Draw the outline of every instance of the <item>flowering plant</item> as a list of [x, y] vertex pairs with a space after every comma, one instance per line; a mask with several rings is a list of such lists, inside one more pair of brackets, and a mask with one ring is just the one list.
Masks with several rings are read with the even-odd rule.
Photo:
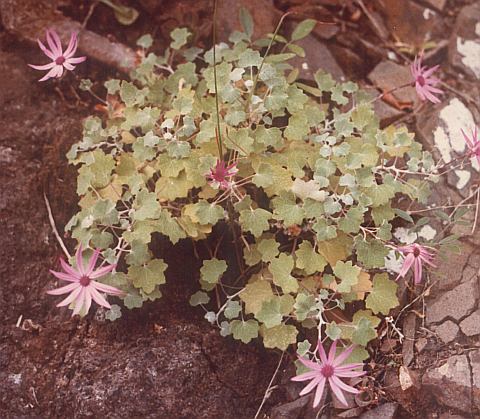
[[[66, 226], [82, 245], [101, 249], [106, 262], [122, 268], [104, 278], [106, 283], [124, 292], [123, 303], [128, 308], [141, 307], [145, 301], [159, 299], [167, 265], [151, 240], [160, 234], [174, 245], [184, 239], [208, 243], [213, 231], [223, 232], [199, 271], [199, 291], [191, 296], [190, 304], [205, 308], [207, 320], [219, 327], [220, 333], [246, 343], [261, 336], [266, 347], [284, 350], [310, 328], [324, 330], [329, 338], [348, 340], [357, 345], [349, 361], [366, 359], [365, 347], [375, 336], [382, 317], [398, 305], [397, 284], [388, 274], [387, 261], [406, 255], [401, 277], [414, 265], [416, 283], [422, 275], [415, 249], [399, 247], [392, 235], [392, 225], [404, 224], [416, 232], [425, 224], [425, 217], [416, 220], [408, 210], [413, 203], [426, 203], [430, 182], [437, 180], [437, 165], [405, 127], [380, 128], [379, 121], [372, 109], [372, 98], [352, 82], [337, 83], [329, 74], [317, 70], [314, 84], [298, 81], [299, 72], [288, 61], [305, 53], [295, 42], [308, 35], [313, 27], [311, 19], [300, 23], [289, 40], [277, 34], [252, 42], [252, 20], [243, 14], [244, 32], [234, 32], [226, 42], [206, 51], [186, 46], [190, 33], [185, 28], [172, 31], [172, 43], [163, 56], [147, 52], [153, 40], [148, 34], [139, 40], [144, 58], [128, 80], [110, 80], [105, 83], [108, 104], [106, 117], [93, 116], [85, 119], [83, 140], [74, 145], [67, 156], [78, 168], [79, 211]], [[306, 340], [297, 344], [305, 354], [309, 345]], [[443, 243], [424, 243], [439, 249]], [[431, 263], [430, 253], [422, 259]], [[212, 291], [217, 298], [210, 302]]]

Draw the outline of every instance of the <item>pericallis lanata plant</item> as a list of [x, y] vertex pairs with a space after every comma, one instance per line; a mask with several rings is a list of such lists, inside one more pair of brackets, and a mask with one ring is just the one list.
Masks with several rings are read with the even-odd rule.
[[[242, 14], [244, 32], [234, 32], [227, 43], [218, 43], [215, 53], [188, 46], [189, 31], [185, 28], [172, 31], [172, 42], [162, 57], [147, 51], [153, 40], [148, 34], [138, 41], [145, 54], [129, 80], [107, 80], [107, 116], [93, 116], [85, 119], [83, 137], [68, 153], [69, 161], [78, 167], [79, 210], [66, 227], [84, 248], [99, 248], [106, 263], [126, 268], [109, 274], [103, 282], [124, 292], [123, 303], [128, 308], [141, 307], [145, 301], [159, 299], [167, 265], [151, 242], [154, 235], [161, 235], [174, 246], [182, 240], [205, 241], [216, 229], [226, 234], [217, 234], [211, 257], [202, 261], [197, 292], [189, 298], [192, 305], [205, 307], [207, 319], [220, 328], [220, 333], [246, 343], [260, 337], [265, 347], [283, 349], [298, 342], [298, 353], [304, 356], [311, 346], [305, 338], [307, 329], [323, 330], [329, 338], [348, 340], [357, 345], [352, 359], [362, 360], [369, 356], [364, 348], [377, 335], [376, 328], [385, 314], [398, 305], [396, 279], [389, 277], [385, 261], [396, 262], [395, 249], [406, 257], [401, 275], [414, 268], [416, 282], [423, 262], [430, 263], [434, 253], [428, 246], [397, 247], [391, 233], [394, 222], [415, 224], [407, 209], [416, 202], [425, 203], [429, 194], [429, 182], [437, 179], [435, 162], [404, 126], [381, 129], [373, 108], [373, 98], [352, 82], [339, 83], [321, 69], [315, 73], [315, 85], [298, 82], [299, 70], [288, 63], [297, 55], [303, 57], [306, 51], [294, 43], [312, 31], [314, 20], [300, 22], [289, 40], [277, 34], [252, 42], [252, 21], [246, 13]], [[230, 259], [219, 256], [218, 248], [222, 254], [238, 255]], [[119, 315], [117, 305], [110, 315], [114, 319]]]

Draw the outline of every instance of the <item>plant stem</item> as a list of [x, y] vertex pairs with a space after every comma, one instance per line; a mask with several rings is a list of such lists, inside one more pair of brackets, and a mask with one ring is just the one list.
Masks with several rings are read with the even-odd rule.
[[220, 125], [219, 105], [218, 98], [217, 74], [216, 67], [217, 63], [216, 62], [216, 39], [217, 17], [217, 0], [214, 0], [213, 23], [213, 66], [214, 80], [215, 96], [215, 100], [217, 123], [217, 129], [216, 127], [217, 135], [217, 143], [219, 154], [219, 159], [223, 161], [223, 156], [222, 141]]

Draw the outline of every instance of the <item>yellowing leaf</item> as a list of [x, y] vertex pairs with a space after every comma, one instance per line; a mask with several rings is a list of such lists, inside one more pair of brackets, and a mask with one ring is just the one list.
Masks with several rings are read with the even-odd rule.
[[251, 282], [247, 284], [243, 292], [241, 292], [239, 296], [241, 300], [245, 303], [245, 314], [253, 313], [255, 315], [259, 312], [264, 302], [270, 300], [274, 295], [269, 281], [265, 280], [260, 276], [255, 282]]
[[296, 343], [296, 339], [298, 331], [294, 325], [287, 325], [281, 324], [272, 328], [262, 328], [264, 345], [267, 348], [277, 348], [281, 350], [286, 350], [289, 345]]
[[370, 309], [375, 313], [381, 313], [385, 315], [388, 315], [391, 309], [399, 305], [399, 301], [396, 295], [396, 293], [398, 286], [396, 283], [388, 278], [388, 274], [384, 273], [382, 274], [376, 274], [373, 281], [373, 289], [366, 299], [366, 307]]

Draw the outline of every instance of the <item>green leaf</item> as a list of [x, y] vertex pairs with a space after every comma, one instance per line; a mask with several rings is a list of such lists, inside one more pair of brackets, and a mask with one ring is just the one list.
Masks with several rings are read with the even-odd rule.
[[300, 141], [308, 134], [310, 130], [308, 124], [307, 116], [303, 113], [297, 113], [290, 116], [287, 127], [284, 132], [285, 137], [290, 140]]
[[190, 305], [195, 306], [206, 304], [209, 302], [210, 298], [208, 294], [203, 291], [198, 291], [191, 296], [189, 301]]
[[141, 221], [144, 220], [157, 218], [160, 213], [161, 208], [155, 193], [143, 190], [137, 195], [134, 207], [136, 209], [133, 215], [133, 219]]
[[268, 281], [261, 278], [257, 280], [246, 285], [245, 289], [240, 294], [240, 298], [245, 304], [245, 313], [248, 314], [253, 313], [255, 316], [261, 308], [264, 302], [270, 300], [274, 295], [269, 281]]
[[187, 42], [188, 38], [191, 34], [187, 28], [175, 28], [171, 33], [170, 35], [173, 40], [170, 45], [170, 47], [176, 50], [177, 50], [184, 46]]
[[82, 79], [80, 82], [79, 86], [80, 90], [85, 91], [90, 91], [93, 85], [92, 81], [89, 79]]
[[107, 93], [111, 95], [112, 95], [119, 91], [120, 89], [120, 80], [114, 79], [112, 79], [105, 82], [104, 85], [107, 89]]
[[351, 292], [351, 287], [357, 284], [361, 270], [358, 266], [352, 266], [352, 261], [345, 262], [341, 261], [337, 261], [333, 269], [333, 273], [341, 280], [337, 287], [338, 291], [342, 293], [347, 293]]
[[291, 37], [292, 41], [297, 41], [304, 38], [310, 34], [310, 33], [314, 28], [316, 24], [316, 20], [312, 19], [306, 19], [299, 23], [294, 30]]
[[138, 308], [142, 307], [143, 303], [143, 300], [141, 296], [137, 294], [128, 294], [123, 300], [124, 305], [129, 309]]
[[268, 220], [272, 217], [271, 213], [261, 208], [257, 208], [252, 210], [248, 209], [240, 211], [240, 215], [239, 220], [241, 226], [243, 230], [250, 232], [256, 237], [259, 237], [265, 230], [269, 229], [269, 224]]
[[145, 49], [147, 49], [151, 47], [153, 43], [153, 39], [151, 35], [149, 34], [145, 34], [138, 39], [136, 43], [139, 46]]
[[274, 297], [268, 301], [263, 302], [260, 310], [255, 316], [259, 321], [264, 323], [267, 328], [270, 328], [281, 324], [283, 317], [280, 306], [280, 301], [278, 297]]
[[373, 281], [373, 289], [366, 299], [366, 307], [372, 310], [374, 314], [381, 313], [387, 316], [391, 309], [399, 305], [399, 301], [396, 295], [398, 285], [393, 281], [388, 278], [388, 274], [385, 273], [381, 274], [375, 274]]
[[374, 339], [378, 336], [370, 320], [366, 318], [362, 318], [356, 325], [352, 337], [352, 342], [359, 345], [366, 346], [370, 340]]
[[413, 218], [406, 212], [398, 208], [395, 208], [394, 211], [396, 215], [397, 215], [404, 220], [413, 224], [414, 222]]
[[246, 49], [246, 50], [239, 55], [237, 64], [238, 66], [243, 68], [248, 67], [260, 67], [262, 60], [260, 53], [249, 48]]
[[337, 325], [333, 320], [331, 323], [327, 324], [326, 329], [326, 335], [333, 341], [334, 341], [340, 338], [342, 334], [342, 329], [339, 327]]
[[242, 308], [241, 304], [237, 301], [229, 300], [224, 311], [224, 314], [227, 319], [233, 319], [237, 317], [240, 313]]
[[244, 320], [233, 320], [230, 324], [232, 334], [235, 339], [240, 340], [244, 343], [248, 343], [254, 338], [258, 337], [258, 331], [259, 329], [258, 322], [254, 320], [242, 321]]
[[310, 342], [306, 339], [306, 340], [297, 343], [297, 355], [303, 357], [308, 353], [311, 347], [311, 346]]
[[368, 269], [375, 268], [383, 268], [385, 265], [385, 258], [388, 254], [389, 250], [380, 240], [372, 239], [364, 240], [361, 236], [357, 236], [355, 240], [355, 247], [358, 261], [362, 263], [364, 267]]
[[281, 192], [279, 196], [273, 199], [272, 203], [274, 210], [274, 218], [278, 220], [283, 220], [286, 227], [288, 227], [296, 224], [301, 225], [305, 216], [305, 212], [303, 208], [296, 204], [295, 199], [295, 195], [291, 192], [283, 191], [285, 192]]
[[270, 264], [268, 269], [273, 276], [273, 280], [274, 284], [282, 288], [284, 293], [288, 293], [297, 292], [298, 288], [298, 283], [296, 279], [291, 275], [294, 265], [294, 261], [292, 255], [288, 255], [282, 252], [279, 257], [274, 259]]
[[314, 250], [312, 245], [309, 241], [305, 241], [300, 244], [299, 249], [295, 251], [296, 259], [296, 267], [304, 270], [307, 275], [310, 275], [317, 272], [322, 272], [327, 264], [327, 262], [325, 258]]
[[203, 263], [201, 270], [200, 268], [201, 280], [202, 280], [210, 284], [217, 284], [220, 278], [224, 273], [227, 269], [227, 264], [224, 260], [220, 260], [216, 258], [212, 258], [214, 259], [204, 260]]
[[265, 348], [277, 348], [281, 350], [286, 350], [290, 344], [296, 343], [296, 339], [298, 332], [295, 326], [282, 324], [271, 328], [264, 329], [263, 336], [263, 340]]
[[130, 266], [128, 270], [128, 277], [132, 280], [133, 284], [136, 288], [141, 288], [144, 292], [148, 294], [153, 292], [156, 286], [165, 283], [165, 277], [164, 273], [167, 268], [167, 263], [166, 265], [162, 259], [153, 259], [144, 266]]
[[279, 243], [274, 239], [262, 239], [257, 246], [257, 250], [260, 252], [262, 261], [265, 262], [269, 262], [273, 260], [279, 253]]
[[121, 307], [115, 304], [112, 304], [110, 309], [105, 313], [105, 318], [110, 321], [114, 321], [121, 317], [122, 313], [121, 312]]
[[294, 306], [295, 312], [296, 317], [298, 321], [303, 321], [312, 313], [317, 311], [316, 306], [316, 300], [314, 296], [310, 294], [299, 293], [296, 297]]
[[251, 15], [248, 10], [244, 7], [240, 7], [239, 17], [242, 28], [247, 35], [250, 39], [252, 37], [254, 28], [254, 23]]
[[224, 211], [222, 207], [218, 205], [214, 204], [210, 204], [209, 202], [203, 200], [194, 205], [194, 210], [195, 214], [198, 219], [200, 224], [205, 225], [210, 224], [215, 225], [219, 220], [224, 218]]

